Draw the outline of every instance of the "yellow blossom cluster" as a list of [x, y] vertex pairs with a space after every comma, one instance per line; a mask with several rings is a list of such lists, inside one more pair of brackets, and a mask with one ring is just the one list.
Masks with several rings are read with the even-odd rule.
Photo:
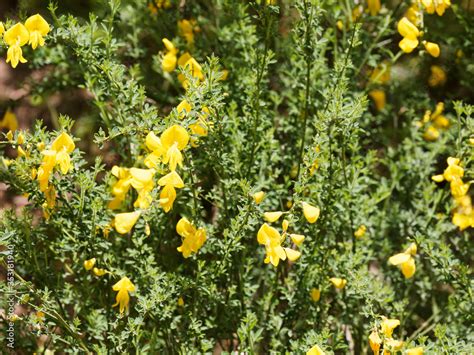
[[[257, 234], [257, 239], [258, 243], [265, 246], [266, 254], [264, 262], [266, 263], [270, 263], [276, 267], [278, 266], [280, 260], [286, 260], [295, 261], [301, 256], [301, 252], [291, 248], [283, 247], [282, 246], [286, 239], [287, 233], [295, 246], [300, 247], [305, 238], [304, 235], [296, 234], [288, 234], [287, 231], [289, 227], [289, 221], [285, 219], [282, 223], [282, 236], [277, 230], [266, 223], [261, 226]], [[304, 216], [309, 223], [315, 223], [319, 217], [320, 209], [306, 202], [302, 202], [302, 207]], [[264, 212], [264, 219], [269, 223], [273, 223], [279, 220], [284, 213], [283, 211]], [[256, 204], [260, 204], [265, 195], [263, 191], [261, 191], [254, 194], [253, 197]]]
[[27, 61], [23, 56], [22, 47], [28, 44], [35, 50], [38, 46], [44, 46], [45, 42], [44, 37], [49, 33], [50, 29], [49, 25], [41, 15], [37, 14], [28, 18], [24, 23], [26, 24], [18, 23], [5, 30], [3, 23], [0, 23], [0, 36], [3, 36], [3, 41], [8, 47], [6, 62], [11, 64], [12, 68], [16, 68], [19, 63], [26, 63]]
[[[168, 165], [170, 172], [158, 180], [158, 185], [163, 187], [160, 194], [159, 204], [165, 212], [169, 212], [172, 208], [176, 197], [176, 188], [184, 188], [184, 182], [176, 171], [176, 167], [183, 165], [183, 156], [181, 152], [188, 145], [189, 139], [189, 134], [184, 128], [178, 125], [173, 125], [165, 130], [160, 137], [156, 136], [153, 131], [149, 132], [145, 140], [145, 144], [150, 152], [145, 159], [144, 163], [148, 169], [113, 167], [112, 173], [117, 179], [112, 188], [112, 193], [115, 197], [109, 204], [109, 208], [115, 209], [119, 207], [126, 197], [131, 186], [138, 192], [138, 196], [133, 206], [141, 210], [146, 209], [151, 205], [153, 199], [151, 193], [154, 187], [154, 177], [160, 163]], [[115, 216], [114, 222], [115, 229], [121, 234], [127, 234], [135, 224], [142, 213], [138, 210], [133, 212], [120, 213]]]
[[[383, 349], [383, 354], [386, 355], [394, 354], [398, 352], [402, 349], [404, 345], [404, 341], [393, 339], [393, 333], [394, 329], [400, 325], [400, 321], [397, 319], [390, 319], [382, 316], [382, 320], [372, 331], [368, 338], [370, 347], [374, 355], [379, 355], [382, 347]], [[410, 355], [423, 355], [423, 348], [418, 347], [407, 349], [406, 353]]]
[[83, 264], [85, 269], [88, 271], [92, 270], [92, 271], [96, 276], [100, 277], [106, 274], [111, 273], [105, 269], [95, 267], [96, 261], [97, 261], [96, 258], [90, 258], [92, 259], [85, 260]]
[[194, 42], [194, 33], [196, 33], [200, 32], [200, 29], [195, 19], [187, 20], [188, 19], [183, 19], [178, 21], [178, 29], [181, 36], [184, 37], [188, 45], [192, 45]]
[[[197, 120], [193, 123], [189, 125], [190, 132], [196, 136], [191, 137], [191, 146], [196, 147], [198, 143], [198, 137], [203, 137], [208, 135], [209, 127], [213, 125], [208, 119], [210, 115], [210, 111], [207, 107], [203, 107], [201, 113], [199, 113]], [[184, 98], [176, 108], [178, 112], [178, 117], [183, 120], [192, 109], [192, 105]]]
[[176, 226], [176, 230], [178, 234], [182, 237], [182, 245], [177, 248], [178, 251], [181, 252], [184, 258], [188, 258], [193, 253], [197, 253], [198, 251], [203, 245], [206, 240], [206, 231], [202, 228], [196, 229], [195, 226], [184, 217], [182, 217], [178, 222]]
[[416, 255], [417, 251], [417, 247], [415, 243], [411, 243], [409, 247], [402, 253], [399, 253], [389, 258], [389, 263], [400, 268], [405, 278], [411, 278], [415, 274], [416, 268], [414, 256]]
[[[189, 52], [183, 53], [178, 60], [178, 56], [179, 51], [170, 40], [165, 38], [162, 40], [167, 51], [164, 55], [162, 61], [162, 71], [170, 73], [174, 71], [177, 66], [184, 71], [188, 72], [191, 76], [200, 80], [200, 81], [204, 80], [204, 76], [201, 65], [193, 58]], [[183, 73], [178, 73], [178, 79], [186, 90], [189, 86], [189, 82]]]
[[439, 102], [436, 106], [434, 113], [427, 109], [424, 115], [422, 120], [416, 122], [416, 125], [421, 128], [422, 127], [426, 127], [425, 132], [424, 130], [423, 138], [428, 141], [434, 141], [438, 139], [440, 135], [440, 131], [445, 130], [449, 127], [449, 120], [443, 115], [444, 107], [444, 102]]
[[151, 13], [151, 14], [156, 15], [160, 9], [169, 9], [171, 6], [171, 1], [169, 0], [154, 0], [148, 3], [148, 8]]
[[[411, 53], [419, 44], [419, 40], [418, 38], [423, 36], [423, 32], [419, 30], [419, 27], [423, 25], [423, 11], [418, 2], [414, 2], [411, 7], [407, 10], [403, 18], [399, 21], [397, 26], [399, 34], [403, 37], [398, 46], [406, 53]], [[439, 16], [443, 15], [446, 8], [450, 6], [450, 0], [426, 0], [421, 2], [428, 15], [434, 13], [435, 9]], [[431, 56], [436, 57], [440, 56], [440, 48], [438, 44], [427, 41], [421, 41], [425, 49]]]
[[45, 193], [46, 201], [43, 207], [46, 208], [54, 208], [56, 197], [56, 191], [54, 187], [49, 185], [49, 180], [53, 173], [56, 166], [59, 166], [59, 169], [63, 175], [67, 174], [73, 167], [71, 161], [70, 155], [75, 148], [74, 141], [68, 133], [62, 132], [52, 143], [46, 150], [44, 144], [39, 144], [38, 148], [43, 156], [43, 158], [40, 166], [37, 170], [33, 168], [32, 175], [32, 179], [36, 178], [38, 181], [40, 190]]
[[460, 159], [453, 157], [449, 157], [447, 160], [448, 167], [444, 170], [443, 174], [431, 176], [433, 181], [438, 182], [446, 181], [450, 183], [451, 194], [454, 200], [455, 207], [452, 219], [452, 223], [456, 225], [461, 231], [469, 227], [474, 228], [474, 210], [472, 206], [471, 198], [468, 194], [470, 182], [464, 183], [463, 179], [464, 174], [464, 170], [460, 165]]

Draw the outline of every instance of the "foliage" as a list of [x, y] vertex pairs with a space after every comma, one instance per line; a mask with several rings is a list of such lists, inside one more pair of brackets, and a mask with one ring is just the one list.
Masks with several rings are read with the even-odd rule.
[[[238, 351], [244, 353], [304, 353], [316, 344], [326, 353], [368, 353], [370, 333], [382, 336], [381, 347], [395, 353], [422, 346], [426, 353], [472, 353], [473, 293], [472, 269], [474, 213], [470, 208], [469, 184], [473, 176], [474, 152], [472, 10], [454, 1], [441, 17], [420, 6], [422, 38], [411, 54], [399, 48], [402, 38], [396, 27], [413, 5], [408, 1], [385, 2], [377, 12], [358, 1], [179, 1], [100, 0], [88, 2], [89, 9], [64, 7], [60, 2], [39, 10], [51, 28], [43, 48], [22, 47], [27, 63], [18, 66], [30, 70], [21, 83], [28, 88], [31, 103], [41, 106], [56, 92], [86, 91], [87, 108], [71, 118], [64, 114], [36, 120], [28, 130], [4, 130], [1, 143], [0, 180], [7, 184], [10, 194], [27, 196], [28, 204], [18, 209], [2, 209], [0, 244], [3, 265], [7, 270], [9, 247], [14, 256], [15, 348], [27, 352], [51, 351], [103, 353], [202, 353]], [[163, 148], [150, 148], [151, 131], [164, 146], [166, 131], [177, 126], [185, 128], [190, 142], [181, 147], [166, 146], [158, 163], [149, 165], [149, 155]], [[40, 188], [38, 170], [45, 166], [45, 152], [53, 150], [56, 161], [45, 189]], [[169, 172], [177, 172], [185, 185], [172, 188], [177, 194], [174, 203], [159, 180]], [[17, 17], [4, 21], [7, 30], [38, 10], [23, 3]], [[122, 178], [133, 168], [154, 170], [152, 180]], [[392, 266], [396, 254], [417, 266], [413, 276], [406, 278], [403, 264]], [[62, 132], [74, 139], [72, 151], [52, 147]], [[165, 70], [164, 60], [177, 61], [187, 51], [197, 60]], [[121, 181], [128, 184], [118, 209], [109, 208]], [[279, 237], [256, 238], [265, 222], [273, 227]], [[455, 158], [463, 174], [446, 174], [448, 156]], [[401, 321], [392, 334], [384, 333], [384, 317]], [[430, 55], [431, 47], [423, 47], [425, 38], [441, 47], [440, 57]], [[9, 318], [5, 315], [1, 337], [6, 350]], [[190, 257], [176, 249], [187, 244], [194, 246]], [[273, 224], [263, 213], [283, 211]], [[132, 211], [140, 214], [136, 222], [122, 219]], [[405, 341], [399, 350], [389, 347], [394, 339]], [[285, 248], [281, 257], [269, 258], [281, 245]], [[296, 242], [290, 234], [304, 235], [304, 242]], [[0, 288], [7, 296], [9, 283], [1, 282]], [[112, 307], [119, 298], [129, 306]], [[7, 309], [8, 297], [2, 297], [2, 308]], [[11, 44], [0, 48], [3, 58]], [[431, 180], [444, 171], [441, 182]], [[185, 138], [173, 132], [174, 141]], [[315, 224], [307, 214], [317, 214]], [[452, 192], [467, 187], [462, 195]], [[168, 37], [173, 48], [162, 42]], [[169, 213], [163, 208], [172, 201]], [[180, 107], [185, 99], [190, 108]]]

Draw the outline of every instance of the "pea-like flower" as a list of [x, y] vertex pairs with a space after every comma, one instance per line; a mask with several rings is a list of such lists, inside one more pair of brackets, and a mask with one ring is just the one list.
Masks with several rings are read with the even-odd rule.
[[200, 248], [202, 247], [206, 240], [206, 231], [202, 228], [196, 229], [195, 226], [184, 217], [182, 217], [178, 222], [176, 226], [176, 230], [178, 234], [182, 237], [182, 245], [177, 248], [178, 251], [182, 253], [183, 257], [186, 258], [190, 257], [192, 253], [197, 253]]
[[17, 67], [18, 63], [26, 63], [27, 61], [23, 56], [21, 47], [25, 45], [28, 41], [30, 37], [28, 30], [23, 24], [17, 23], [5, 32], [4, 37], [4, 41], [9, 47], [7, 53], [7, 58], [6, 62], [9, 63], [10, 62], [12, 67], [15, 68]]
[[114, 221], [114, 225], [117, 232], [121, 234], [125, 234], [129, 232], [133, 227], [136, 223], [142, 212], [136, 211], [132, 212], [122, 213], [115, 215]]
[[404, 16], [398, 23], [397, 27], [400, 34], [404, 38], [400, 41], [399, 46], [405, 53], [410, 53], [417, 47], [419, 43], [418, 38], [420, 35], [419, 29]]
[[417, 252], [417, 247], [415, 243], [411, 243], [409, 247], [402, 253], [397, 254], [389, 258], [389, 263], [399, 267], [403, 274], [407, 279], [412, 277], [416, 270], [415, 260], [413, 256], [415, 256]]
[[49, 25], [41, 15], [37, 14], [28, 18], [25, 23], [25, 27], [29, 32], [29, 43], [35, 50], [38, 46], [44, 46], [45, 42], [44, 37], [49, 33], [50, 29]]
[[312, 224], [316, 222], [318, 220], [320, 213], [320, 209], [317, 207], [313, 206], [308, 203], [304, 202], [302, 202], [303, 213], [307, 221]]
[[125, 310], [128, 310], [130, 298], [129, 296], [129, 292], [135, 292], [135, 286], [127, 277], [123, 277], [122, 279], [112, 286], [113, 291], [118, 291], [116, 298], [116, 303], [112, 307], [119, 305], [119, 309], [121, 314], [123, 314]]

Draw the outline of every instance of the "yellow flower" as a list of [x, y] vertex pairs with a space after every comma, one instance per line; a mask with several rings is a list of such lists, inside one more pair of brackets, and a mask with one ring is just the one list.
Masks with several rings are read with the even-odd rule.
[[114, 195], [114, 199], [108, 203], [108, 208], [112, 209], [116, 209], [120, 207], [121, 203], [124, 201], [129, 190], [131, 185], [131, 180], [132, 180], [129, 169], [116, 166], [113, 166], [111, 173], [118, 179], [112, 187], [112, 194]]
[[49, 178], [55, 166], [59, 164], [61, 172], [65, 174], [72, 169], [72, 166], [69, 154], [75, 149], [75, 145], [71, 137], [67, 133], [63, 132], [52, 142], [50, 149], [40, 151], [43, 156], [41, 165], [38, 170], [37, 179], [40, 184], [40, 190], [44, 192], [48, 187]]
[[295, 261], [300, 258], [301, 254], [301, 252], [288, 248], [284, 248], [284, 250], [288, 259], [291, 261]]
[[192, 109], [192, 107], [187, 100], [182, 100], [178, 106], [177, 105], [177, 109], [179, 116], [181, 119], [185, 117], [187, 113], [189, 113]]
[[129, 310], [128, 309], [130, 297], [129, 299], [129, 292], [134, 292], [135, 288], [134, 284], [126, 277], [123, 278], [111, 287], [114, 291], [118, 291], [116, 298], [116, 303], [112, 307], [119, 305], [120, 313], [123, 313], [125, 309]]
[[44, 191], [48, 208], [54, 208], [56, 200], [56, 188], [55, 190], [54, 186], [50, 186]]
[[365, 234], [367, 229], [365, 225], [361, 225], [354, 233], [354, 236], [357, 238], [362, 238]]
[[377, 15], [380, 10], [381, 6], [380, 0], [367, 0], [367, 3], [370, 14], [373, 16]]
[[133, 227], [137, 221], [140, 216], [141, 212], [137, 211], [133, 212], [123, 213], [116, 214], [114, 220], [114, 225], [117, 232], [121, 234], [125, 234], [129, 232]]
[[173, 171], [168, 174], [162, 177], [158, 182], [159, 185], [164, 187], [160, 194], [160, 198], [159, 202], [165, 212], [169, 212], [172, 209], [174, 201], [176, 197], [176, 193], [175, 188], [184, 188], [184, 183], [179, 175], [174, 171]]
[[449, 8], [451, 4], [451, 0], [421, 0], [422, 3], [426, 10], [428, 14], [433, 14], [436, 12], [440, 16], [442, 16], [447, 8]]
[[0, 22], [0, 36], [2, 36], [4, 34], [5, 30], [4, 26], [2, 22]]
[[320, 213], [320, 209], [317, 207], [315, 207], [305, 202], [302, 202], [303, 213], [307, 221], [312, 224], [313, 223], [315, 223], [319, 217]]
[[167, 50], [167, 52], [164, 56], [162, 60], [162, 67], [163, 71], [167, 72], [171, 72], [175, 70], [177, 63], [177, 55], [178, 51], [175, 47], [173, 43], [166, 38], [163, 38], [162, 41], [165, 46]]
[[95, 267], [93, 268], [93, 272], [96, 276], [100, 277], [110, 272], [107, 271], [107, 270]]
[[202, 247], [206, 240], [206, 231], [202, 228], [197, 229], [183, 216], [178, 222], [176, 226], [176, 230], [178, 234], [182, 237], [182, 245], [177, 248], [178, 251], [181, 252], [184, 258], [188, 258], [192, 253], [197, 253], [200, 248]]
[[373, 100], [377, 111], [381, 111], [384, 109], [386, 102], [386, 96], [384, 91], [379, 89], [374, 89], [369, 92], [369, 95], [372, 99]]
[[178, 125], [173, 125], [164, 131], [161, 136], [161, 142], [163, 149], [165, 153], [163, 159], [163, 163], [169, 164], [170, 170], [175, 171], [177, 165], [182, 166], [183, 157], [181, 152], [187, 145], [189, 141], [189, 135], [186, 130], [182, 127]]
[[317, 302], [320, 300], [320, 294], [321, 294], [320, 290], [316, 288], [312, 288], [310, 294], [312, 301]]
[[405, 13], [405, 17], [412, 23], [416, 26], [422, 25], [421, 24], [422, 16], [422, 11], [420, 11], [420, 9], [418, 5], [419, 4], [415, 2], [409, 7]]
[[443, 174], [432, 176], [432, 180], [436, 182], [441, 182], [445, 180], [449, 182], [450, 182], [457, 178], [462, 178], [464, 175], [464, 170], [460, 165], [459, 167], [460, 159], [452, 157], [449, 157], [447, 160], [448, 167], [444, 170]]
[[11, 67], [16, 68], [19, 62], [24, 63], [28, 62], [23, 58], [21, 46], [24, 46], [28, 41], [30, 37], [29, 33], [26, 27], [22, 23], [18, 23], [13, 26], [4, 33], [4, 41], [9, 47], [7, 54], [7, 58], [6, 63], [11, 62]]
[[288, 229], [289, 225], [289, 221], [285, 219], [282, 222], [282, 228], [283, 232], [286, 232]]
[[407, 355], [423, 355], [424, 353], [423, 347], [415, 347], [417, 348], [413, 348], [407, 349]]
[[380, 350], [380, 348], [382, 341], [377, 331], [373, 330], [375, 331], [372, 331], [369, 337], [369, 343], [370, 347], [372, 350], [374, 355], [378, 355]]
[[166, 213], [170, 211], [176, 198], [176, 192], [175, 188], [171, 185], [165, 185], [160, 194], [160, 198], [159, 201], [160, 205]]
[[436, 65], [432, 65], [430, 68], [431, 74], [428, 80], [428, 82], [429, 86], [434, 87], [440, 86], [444, 85], [447, 79], [446, 73], [445, 72], [440, 66]]
[[10, 143], [11, 142], [13, 141], [13, 132], [10, 130], [9, 130], [6, 135], [6, 137]]
[[60, 169], [63, 174], [66, 174], [72, 167], [70, 158], [69, 154], [75, 149], [75, 145], [72, 139], [66, 132], [62, 132], [53, 142], [51, 146], [51, 149], [56, 152], [56, 163], [60, 165]]
[[178, 28], [181, 35], [185, 38], [188, 43], [188, 44], [192, 44], [194, 41], [194, 32], [199, 30], [199, 26], [198, 28], [195, 20], [190, 20], [184, 19], [179, 21], [178, 22]]
[[178, 306], [183, 307], [184, 305], [184, 299], [181, 297], [179, 297], [178, 300]]
[[304, 235], [296, 234], [290, 234], [290, 237], [293, 242], [295, 245], [300, 246], [303, 242], [305, 238], [305, 236]]
[[[201, 65], [191, 56], [187, 53], [186, 53], [180, 57], [178, 61], [178, 65], [185, 71], [189, 72], [191, 76], [200, 80], [200, 81], [204, 80], [204, 76]], [[185, 75], [181, 73], [178, 75], [178, 79], [181, 83], [184, 88], [187, 89], [189, 85], [189, 83]]]
[[257, 236], [257, 240], [260, 244], [265, 245], [266, 253], [265, 263], [272, 263], [276, 268], [278, 265], [280, 260], [286, 260], [287, 255], [284, 248], [281, 245], [282, 239], [278, 231], [274, 228], [269, 226], [268, 224], [264, 223], [259, 230]]
[[428, 141], [434, 141], [438, 139], [440, 135], [440, 134], [439, 130], [435, 127], [433, 126], [429, 126], [426, 130], [423, 135], [423, 138]]
[[466, 195], [469, 189], [470, 183], [463, 183], [462, 179], [457, 177], [450, 182], [450, 185], [451, 193], [454, 198], [458, 198]]
[[265, 192], [261, 191], [257, 192], [253, 194], [253, 198], [255, 202], [257, 205], [261, 203], [265, 196]]
[[152, 198], [150, 193], [153, 189], [154, 185], [153, 178], [155, 171], [152, 169], [146, 169], [130, 168], [130, 178], [131, 176], [130, 184], [136, 189], [138, 193], [138, 197], [134, 204], [134, 207], [145, 209], [149, 207], [152, 201]]
[[88, 271], [92, 269], [96, 262], [96, 259], [94, 258], [90, 258], [92, 259], [86, 260], [84, 262], [84, 268]]
[[390, 79], [391, 75], [390, 70], [390, 63], [386, 62], [382, 62], [384, 63], [379, 64], [372, 72], [370, 76], [370, 81], [375, 84], [383, 84], [387, 83]]
[[399, 46], [402, 50], [402, 51], [406, 53], [410, 53], [417, 47], [419, 42], [417, 38], [420, 34], [419, 29], [404, 16], [398, 23], [397, 27], [400, 34], [404, 38], [400, 41]]
[[283, 212], [279, 211], [275, 211], [277, 212], [265, 212], [264, 215], [264, 219], [268, 222], [272, 223], [276, 221], [282, 216]]
[[343, 289], [345, 286], [347, 282], [347, 280], [346, 279], [338, 278], [332, 277], [334, 278], [330, 278], [330, 281], [333, 285], [335, 287], [338, 289]]
[[400, 325], [400, 321], [397, 319], [389, 319], [385, 317], [382, 317], [382, 321], [381, 326], [382, 332], [386, 338], [391, 338], [393, 333], [393, 331], [396, 327]]
[[423, 41], [423, 44], [427, 52], [432, 56], [437, 58], [440, 54], [440, 49], [438, 45], [438, 44], [431, 42]]
[[37, 14], [28, 18], [25, 23], [25, 27], [29, 32], [29, 43], [33, 49], [36, 49], [38, 45], [43, 47], [45, 43], [44, 37], [49, 33], [50, 29], [48, 24], [41, 15]]
[[402, 253], [397, 254], [389, 258], [389, 263], [393, 265], [398, 266], [401, 270], [403, 274], [407, 279], [412, 277], [416, 270], [415, 260], [413, 257], [417, 253], [417, 248], [415, 243], [411, 243], [411, 245]]
[[397, 340], [390, 338], [389, 338], [385, 340], [384, 345], [384, 346], [389, 349], [384, 349], [384, 355], [389, 355], [392, 353], [389, 351], [393, 351], [394, 353], [398, 351], [403, 347], [404, 343], [403, 341]]
[[171, 171], [171, 172], [159, 179], [158, 183], [161, 187], [162, 186], [170, 185], [176, 188], [183, 188], [184, 186], [184, 182], [176, 171]]
[[325, 354], [323, 350], [317, 345], [314, 345], [311, 349], [306, 352], [306, 355], [323, 355]]
[[[18, 126], [18, 122], [16, 116], [9, 108], [5, 113], [2, 120], [0, 122], [0, 129], [1, 129], [5, 128], [9, 130], [9, 132], [13, 132], [17, 130]], [[11, 141], [10, 137], [8, 141]]]

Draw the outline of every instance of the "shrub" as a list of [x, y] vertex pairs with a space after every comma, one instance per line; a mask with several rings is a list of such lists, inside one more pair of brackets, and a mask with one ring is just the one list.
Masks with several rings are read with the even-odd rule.
[[[1, 337], [5, 351], [89, 353], [352, 353], [472, 353], [473, 291], [472, 267], [474, 212], [471, 204], [474, 133], [473, 8], [463, 2], [435, 1], [376, 1], [261, 0], [251, 1], [100, 0], [71, 5], [51, 3], [47, 9], [26, 0], [0, 26], [3, 39], [0, 54], [14, 68], [15, 82], [26, 94], [3, 103], [0, 178], [8, 189], [2, 198], [0, 244], [5, 281], [1, 284], [3, 316]], [[19, 110], [27, 105], [44, 111], [37, 117]], [[50, 101], [54, 98], [66, 104], [55, 110]]]

